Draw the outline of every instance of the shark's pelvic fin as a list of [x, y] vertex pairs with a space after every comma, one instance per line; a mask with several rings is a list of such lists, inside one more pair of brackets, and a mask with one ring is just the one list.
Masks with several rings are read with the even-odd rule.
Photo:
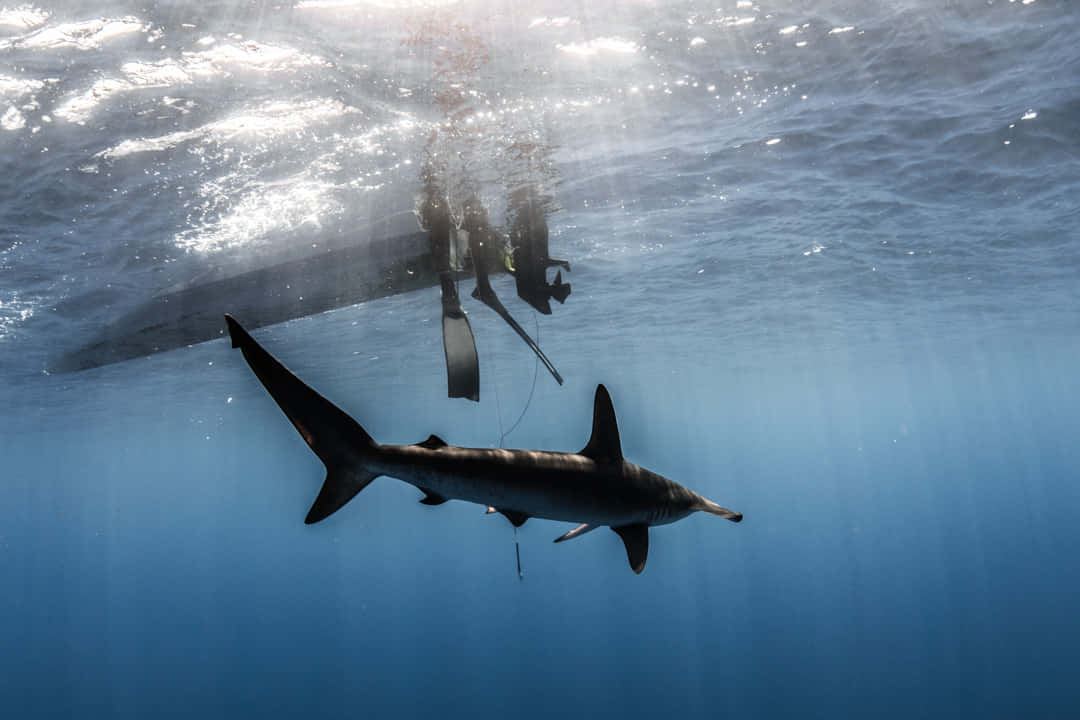
[[303, 438], [327, 468], [327, 477], [317, 498], [304, 521], [309, 524], [320, 521], [339, 509], [373, 480], [378, 475], [357, 469], [357, 455], [375, 447], [374, 441], [357, 422], [298, 378], [259, 345], [234, 318], [225, 315], [233, 347], [241, 349], [244, 357], [257, 377]]
[[647, 524], [640, 523], [611, 528], [623, 539], [631, 569], [638, 575], [643, 571], [647, 559], [649, 540]]
[[563, 535], [555, 539], [554, 542], [557, 543], [576, 538], [593, 530], [600, 526], [598, 525], [582, 524], [569, 531]]
[[504, 515], [512, 524], [516, 528], [522, 526], [530, 517], [528, 514], [511, 510], [498, 510], [499, 513]]
[[522, 526], [531, 516], [526, 513], [510, 510], [501, 510], [491, 506], [487, 506], [484, 514], [490, 514], [497, 513], [502, 514], [512, 523], [515, 528]]
[[591, 439], [580, 454], [601, 462], [620, 463], [623, 459], [616, 418], [611, 399], [604, 385], [599, 384], [596, 390], [594, 404], [594, 414]]
[[419, 502], [426, 505], [433, 506], [441, 505], [449, 500], [447, 498], [426, 488], [419, 488], [426, 495]]
[[447, 447], [447, 443], [436, 435], [432, 434], [427, 439], [420, 443], [417, 443], [417, 446], [432, 450], [437, 450], [444, 447]]

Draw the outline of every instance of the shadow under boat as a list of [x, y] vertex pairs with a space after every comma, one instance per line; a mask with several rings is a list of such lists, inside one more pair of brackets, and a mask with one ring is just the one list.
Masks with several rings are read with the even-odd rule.
[[563, 380], [549, 359], [503, 306], [489, 283], [490, 274], [514, 274], [518, 295], [543, 314], [550, 314], [549, 297], [563, 303], [571, 291], [558, 272], [554, 284], [547, 284], [546, 269], [556, 266], [570, 270], [568, 262], [549, 258], [546, 218], [531, 197], [511, 198], [517, 211], [508, 235], [514, 251], [508, 260], [499, 231], [491, 226], [478, 202], [467, 210], [462, 227], [452, 225], [442, 196], [429, 193], [426, 208], [418, 212], [425, 229], [390, 237], [374, 237], [359, 245], [339, 248], [210, 281], [197, 282], [165, 291], [106, 327], [87, 345], [58, 357], [49, 370], [72, 373], [193, 345], [224, 336], [223, 312], [242, 318], [248, 328], [258, 328], [387, 296], [437, 286], [442, 294], [444, 348], [446, 357], [449, 396], [479, 400], [479, 374], [477, 352], [469, 324], [457, 294], [457, 282], [474, 274], [478, 285], [472, 294], [507, 322], [540, 359], [560, 385]]
[[164, 292], [104, 328], [90, 344], [57, 358], [51, 369], [58, 372], [72, 372], [130, 360], [215, 339], [226, 334], [221, 314], [227, 310], [258, 328], [386, 296], [438, 285], [439, 281], [432, 262], [427, 233], [419, 232], [366, 242], [361, 245], [327, 250], [318, 254], [206, 282], [197, 282]]

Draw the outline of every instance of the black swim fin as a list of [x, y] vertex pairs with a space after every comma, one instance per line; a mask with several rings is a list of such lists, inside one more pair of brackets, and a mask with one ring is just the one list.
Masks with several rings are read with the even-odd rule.
[[465, 398], [479, 402], [479, 374], [478, 357], [473, 334], [466, 315], [461, 306], [453, 279], [449, 273], [442, 273], [440, 277], [442, 290], [442, 332], [447, 371], [448, 389], [448, 398]]
[[549, 287], [550, 296], [561, 304], [563, 304], [571, 292], [571, 284], [563, 282], [561, 273], [561, 269], [557, 273], [554, 284]]
[[509, 324], [522, 339], [533, 351], [561, 386], [564, 382], [562, 377], [547, 357], [535, 342], [508, 312], [495, 293], [486, 274], [482, 272], [477, 272], [477, 285], [472, 294], [474, 298], [478, 299], [492, 309]]

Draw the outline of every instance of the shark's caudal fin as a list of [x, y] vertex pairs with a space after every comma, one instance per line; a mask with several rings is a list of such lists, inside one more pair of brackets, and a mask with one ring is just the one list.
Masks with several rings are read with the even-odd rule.
[[598, 384], [594, 400], [594, 415], [592, 429], [592, 434], [588, 443], [580, 454], [600, 462], [622, 463], [623, 458], [616, 418], [611, 399], [604, 385]]
[[342, 507], [376, 478], [378, 474], [360, 470], [349, 470], [342, 472], [336, 470], [328, 466], [328, 473], [320, 492], [305, 518], [305, 524], [311, 524], [321, 521]]
[[358, 423], [298, 378], [258, 344], [233, 317], [225, 315], [233, 348], [240, 348], [251, 369], [303, 438], [327, 468], [327, 477], [305, 520], [309, 524], [322, 520], [338, 510], [379, 475], [363, 470], [360, 460], [363, 454], [376, 447], [374, 441]]

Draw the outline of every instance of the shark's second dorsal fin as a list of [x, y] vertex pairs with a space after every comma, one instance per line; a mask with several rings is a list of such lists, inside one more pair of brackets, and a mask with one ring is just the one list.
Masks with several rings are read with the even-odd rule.
[[418, 501], [422, 504], [433, 506], [441, 505], [449, 500], [447, 498], [426, 488], [420, 487], [420, 490], [425, 493], [425, 497]]
[[611, 399], [604, 385], [599, 384], [596, 390], [594, 404], [594, 413], [591, 439], [580, 454], [588, 457], [599, 462], [622, 462], [623, 458], [616, 418]]
[[417, 446], [432, 450], [437, 450], [444, 447], [447, 447], [448, 444], [436, 435], [432, 434], [427, 439], [420, 443], [417, 443]]

